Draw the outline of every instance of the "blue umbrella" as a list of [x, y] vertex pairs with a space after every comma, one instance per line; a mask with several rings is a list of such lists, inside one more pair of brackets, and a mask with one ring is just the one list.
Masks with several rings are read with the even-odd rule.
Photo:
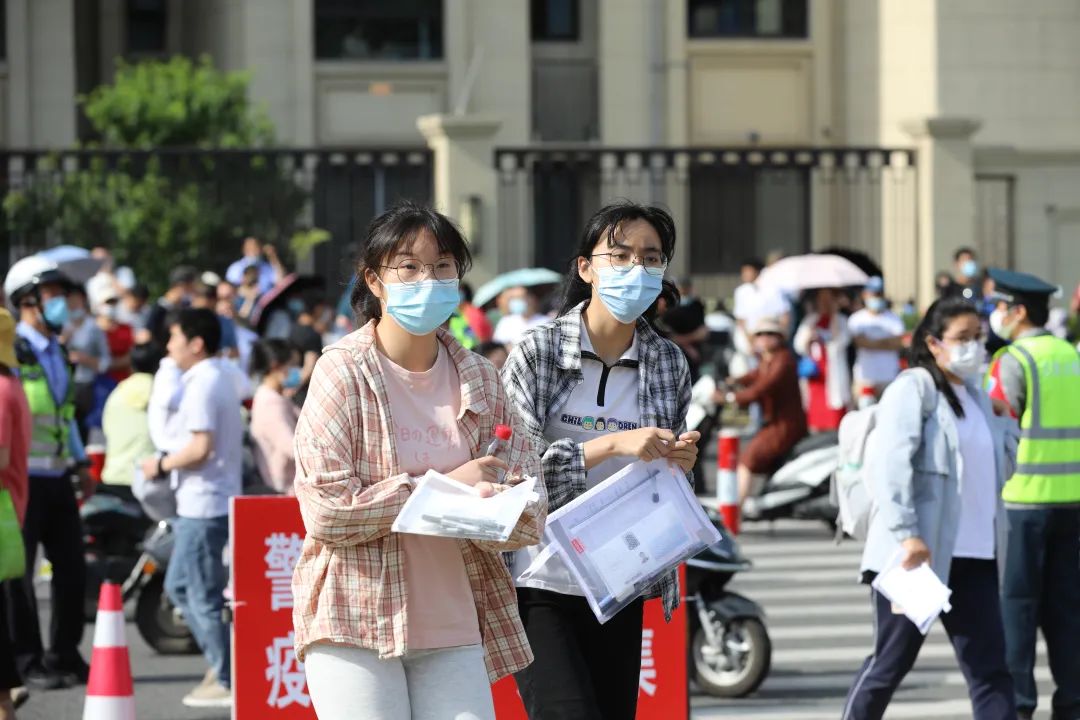
[[563, 278], [562, 274], [546, 268], [527, 268], [508, 272], [498, 276], [478, 288], [474, 295], [473, 304], [479, 307], [485, 306], [505, 290], [516, 287], [531, 287], [558, 284], [562, 282]]
[[84, 284], [99, 271], [104, 261], [91, 256], [90, 252], [80, 247], [69, 245], [61, 245], [36, 253], [41, 257], [56, 264], [57, 269], [78, 285]]

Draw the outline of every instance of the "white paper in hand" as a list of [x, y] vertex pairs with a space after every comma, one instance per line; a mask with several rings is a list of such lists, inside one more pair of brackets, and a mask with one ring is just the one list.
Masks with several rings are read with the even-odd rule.
[[918, 628], [922, 634], [926, 635], [940, 614], [949, 612], [951, 608], [949, 601], [952, 591], [940, 581], [927, 563], [911, 570], [904, 569], [900, 563], [900, 557], [898, 553], [887, 567], [874, 579], [873, 587], [893, 603], [901, 608], [903, 612]]
[[429, 472], [417, 480], [416, 486], [391, 527], [394, 532], [501, 542], [508, 540], [529, 502], [539, 500], [535, 489], [535, 478], [529, 478], [509, 489], [487, 498], [482, 498], [476, 489], [435, 471]]

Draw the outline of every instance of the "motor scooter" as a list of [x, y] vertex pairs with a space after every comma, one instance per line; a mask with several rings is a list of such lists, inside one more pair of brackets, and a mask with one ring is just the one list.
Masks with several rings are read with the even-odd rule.
[[[836, 509], [829, 500], [830, 481], [839, 460], [839, 447], [836, 432], [809, 435], [795, 445], [778, 469], [757, 486], [742, 506], [741, 519], [747, 522], [774, 520], [784, 518], [819, 520], [835, 528]], [[711, 441], [709, 435], [721, 428], [723, 406], [715, 402], [715, 392], [720, 387], [712, 377], [704, 376], [693, 386], [687, 419], [688, 429], [698, 429], [703, 433], [699, 445], [704, 446]]]
[[735, 538], [725, 527], [715, 509], [705, 505], [704, 509], [720, 533], [720, 540], [687, 562], [687, 581], [689, 665], [699, 686], [710, 695], [727, 698], [739, 698], [753, 693], [767, 677], [771, 664], [772, 648], [765, 621], [765, 614], [760, 605], [726, 587], [735, 574], [752, 569], [752, 563], [742, 553]]
[[120, 584], [123, 601], [135, 600], [135, 626], [147, 644], [160, 654], [185, 654], [198, 652], [198, 647], [180, 612], [173, 605], [164, 590], [164, 579], [173, 545], [171, 522], [165, 520], [155, 524], [145, 513], [137, 500], [123, 489], [100, 485], [96, 494], [86, 501], [80, 510], [84, 532], [84, 550], [88, 572], [85, 600], [85, 612], [89, 620], [96, 616], [100, 585], [105, 579]]

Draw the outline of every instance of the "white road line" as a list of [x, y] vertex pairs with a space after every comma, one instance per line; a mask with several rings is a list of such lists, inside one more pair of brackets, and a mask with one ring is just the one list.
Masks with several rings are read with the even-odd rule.
[[[797, 708], [791, 704], [766, 707], [748, 705], [740, 703], [714, 707], [695, 706], [692, 711], [692, 720], [719, 720], [725, 718], [737, 718], [741, 720], [835, 720], [839, 714], [843, 698], [838, 698], [834, 707], [812, 708]], [[887, 713], [888, 720], [925, 720], [930, 717], [938, 720], [951, 717], [970, 718], [971, 710], [970, 700], [964, 699], [908, 702], [894, 700]], [[1038, 698], [1039, 707], [1048, 707], [1052, 699], [1048, 696]]]
[[744, 540], [740, 542], [741, 549], [750, 559], [770, 557], [784, 557], [795, 558], [803, 556], [814, 557], [838, 557], [859, 558], [862, 554], [862, 548], [852, 546], [850, 550], [844, 546], [837, 547], [814, 540], [769, 542], [767, 538], [760, 538], [757, 542], [749, 543]]
[[771, 606], [766, 608], [767, 619], [776, 618], [849, 618], [854, 615], [870, 617], [871, 613], [871, 607], [868, 597], [861, 602], [857, 603], [829, 603], [782, 606]]
[[853, 602], [862, 599], [869, 603], [869, 588], [854, 582], [839, 586], [779, 587], [760, 588], [756, 587], [744, 587], [740, 577], [730, 589], [761, 603], [768, 603], [768, 601], [777, 601], [800, 602], [808, 600], [831, 599], [837, 601]]
[[785, 570], [755, 569], [744, 574], [737, 576], [740, 584], [766, 583], [771, 584], [782, 582], [790, 584], [827, 584], [844, 585], [858, 584], [861, 577], [857, 563], [847, 568], [833, 569]]
[[[795, 666], [799, 668], [812, 667], [826, 663], [846, 663], [855, 668], [864, 661], [870, 651], [869, 642], [865, 645], [841, 647], [774, 648], [772, 659], [773, 667]], [[954, 658], [954, 651], [951, 644], [930, 642], [923, 647], [919, 655], [919, 660], [937, 660]], [[1041, 640], [1036, 647], [1040, 657], [1045, 657], [1046, 647]]]
[[[835, 690], [840, 695], [845, 695], [854, 677], [853, 672], [842, 672], [810, 673], [800, 675], [771, 675], [762, 686], [762, 692], [767, 695], [771, 693], [791, 693], [814, 690]], [[907, 675], [901, 689], [928, 686], [966, 687], [965, 677], [959, 671], [942, 673], [938, 671], [920, 670], [915, 669]], [[1047, 667], [1037, 667], [1035, 673], [1036, 681], [1041, 683], [1053, 680]]]
[[751, 573], [761, 570], [777, 571], [784, 570], [803, 570], [811, 568], [831, 568], [858, 567], [862, 554], [849, 555], [827, 555], [796, 558], [789, 558], [781, 556], [766, 556], [756, 559], [747, 553], [754, 564], [754, 568]]

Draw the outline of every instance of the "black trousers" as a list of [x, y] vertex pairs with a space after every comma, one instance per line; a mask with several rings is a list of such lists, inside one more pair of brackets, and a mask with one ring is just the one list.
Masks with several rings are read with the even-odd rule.
[[[1005, 643], [999, 595], [997, 565], [995, 561], [955, 558], [950, 567], [951, 611], [941, 616], [968, 686], [975, 720], [1002, 720], [1016, 717], [1012, 678], [1005, 663]], [[856, 677], [848, 696], [842, 720], [881, 720], [894, 693], [914, 664], [925, 639], [916, 626], [902, 614], [893, 614], [890, 601], [875, 591], [871, 591], [875, 622], [875, 648]]]
[[1080, 620], [1080, 522], [1080, 509], [1071, 508], [1008, 509], [1009, 533], [1002, 597], [1007, 646], [1007, 661], [1014, 679], [1018, 709], [1034, 711], [1037, 705], [1038, 691], [1034, 675], [1037, 633], [1040, 626], [1046, 642], [1050, 671], [1056, 687], [1052, 700], [1054, 718], [1069, 720], [1080, 717]]
[[534, 663], [514, 676], [530, 720], [633, 720], [636, 714], [642, 645], [643, 600], [637, 600], [605, 624], [599, 623], [585, 598], [532, 589], [518, 589], [519, 610], [535, 657]]
[[[13, 647], [9, 635], [6, 620], [6, 602], [5, 593], [0, 588], [0, 691], [10, 690], [23, 684], [16, 667]], [[2, 582], [0, 587], [7, 586], [8, 582]]]
[[[27, 560], [27, 573], [22, 579], [5, 582], [8, 631], [11, 639], [19, 671], [24, 674], [32, 667], [43, 664], [54, 669], [65, 669], [77, 658], [85, 624], [84, 609], [84, 595], [86, 591], [86, 571], [81, 524], [74, 488], [69, 478], [31, 477], [29, 481], [29, 498], [23, 531]], [[45, 557], [51, 562], [53, 571], [48, 654], [43, 648], [33, 574], [39, 542], [44, 547]]]

